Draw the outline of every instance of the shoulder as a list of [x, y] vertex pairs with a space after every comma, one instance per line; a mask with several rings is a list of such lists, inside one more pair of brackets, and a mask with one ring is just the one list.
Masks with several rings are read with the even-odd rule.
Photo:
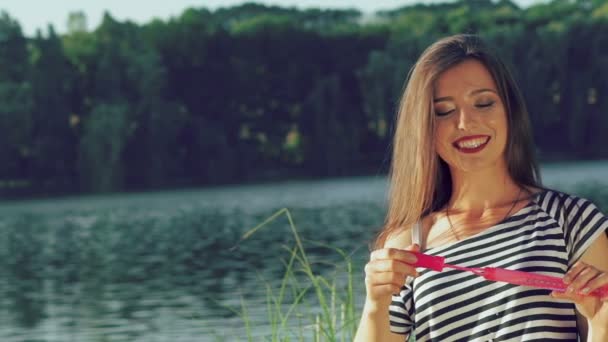
[[545, 189], [535, 197], [537, 203], [541, 210], [563, 225], [569, 225], [569, 223], [575, 223], [603, 216], [600, 210], [595, 203], [589, 199], [575, 195], [551, 189]]
[[578, 197], [574, 195], [564, 192], [549, 188], [545, 188], [543, 189], [535, 189], [531, 191], [532, 197], [536, 199], [539, 203], [558, 200], [567, 200], [578, 199]]
[[547, 212], [555, 213], [559, 211], [561, 212], [570, 213], [574, 210], [578, 210], [582, 207], [586, 207], [591, 206], [595, 208], [595, 204], [590, 200], [579, 196], [551, 189], [544, 189], [533, 195], [533, 196], [540, 207]]

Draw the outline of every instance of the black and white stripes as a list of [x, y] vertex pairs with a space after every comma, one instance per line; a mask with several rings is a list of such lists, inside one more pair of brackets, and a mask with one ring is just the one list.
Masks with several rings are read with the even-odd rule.
[[[415, 333], [417, 342], [428, 341], [489, 341], [576, 340], [577, 334], [574, 306], [569, 303], [551, 298], [550, 291], [496, 282], [491, 282], [470, 273], [453, 270], [438, 272], [426, 269], [419, 269], [420, 276], [415, 279], [409, 278], [389, 307], [391, 331], [401, 334]], [[455, 243], [426, 250], [427, 254], [444, 256], [447, 263], [472, 267], [499, 267], [561, 277], [571, 265], [577, 261], [597, 236], [608, 230], [608, 219], [590, 201], [551, 190], [545, 190], [535, 195], [531, 202], [512, 216], [476, 235]]]

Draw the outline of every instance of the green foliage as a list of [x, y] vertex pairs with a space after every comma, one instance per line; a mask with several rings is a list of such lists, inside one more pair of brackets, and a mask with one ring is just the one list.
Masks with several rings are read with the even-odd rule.
[[594, 19], [603, 20], [608, 20], [608, 2], [606, 3], [601, 4], [594, 10], [592, 15]]
[[22, 33], [20, 25], [14, 20], [4, 11], [0, 11], [0, 81], [5, 82], [22, 82], [26, 76], [28, 69], [28, 54], [26, 40]]
[[[143, 25], [118, 21], [107, 12], [98, 28], [88, 30], [84, 13], [71, 13], [68, 33], [59, 37], [52, 28], [32, 38], [25, 38], [18, 23], [3, 11], [0, 20], [0, 181], [30, 183], [32, 192], [61, 191], [105, 191], [200, 185], [301, 176], [333, 176], [377, 172], [380, 163], [387, 162], [394, 117], [407, 74], [421, 53], [433, 41], [447, 35], [464, 32], [482, 34], [512, 68], [526, 98], [535, 131], [536, 144], [542, 159], [583, 158], [607, 158], [608, 118], [601, 110], [607, 107], [608, 75], [607, 7], [604, 1], [555, 0], [521, 9], [510, 0], [461, 0], [453, 2], [411, 5], [369, 16], [352, 9], [332, 10], [287, 8], [250, 3], [211, 11], [205, 8], [191, 8], [166, 21], [157, 19]], [[103, 184], [92, 181], [97, 176], [104, 179]], [[95, 164], [104, 166], [93, 172]]]
[[131, 131], [128, 121], [128, 106], [124, 104], [99, 104], [85, 121], [80, 148], [80, 170], [83, 180], [83, 187], [92, 191], [99, 192], [118, 191], [123, 187], [123, 174], [122, 161], [124, 148]]
[[235, 23], [232, 28], [232, 33], [239, 35], [240, 34], [245, 34], [258, 35], [268, 33], [274, 33], [278, 31], [284, 33], [278, 30], [285, 30], [290, 31], [293, 27], [292, 17], [286, 16], [281, 16], [266, 14], [257, 16]]
[[0, 178], [17, 179], [21, 175], [23, 163], [27, 160], [31, 151], [33, 122], [32, 111], [33, 102], [32, 93], [32, 86], [27, 76], [29, 72], [27, 42], [21, 31], [20, 25], [3, 10], [0, 14], [0, 166]]
[[70, 123], [70, 118], [73, 113], [69, 102], [64, 101], [73, 93], [75, 85], [75, 70], [64, 53], [61, 40], [50, 26], [46, 39], [39, 35], [31, 42], [30, 47], [32, 57], [31, 64], [31, 78], [33, 101], [33, 107], [32, 111], [33, 121], [31, 147], [29, 175], [39, 188], [52, 187], [56, 181], [64, 185], [70, 183], [70, 171], [77, 168], [77, 140]]
[[0, 108], [0, 129], [3, 133], [0, 136], [0, 164], [3, 166], [0, 169], [0, 177], [15, 178], [20, 174], [20, 163], [28, 157], [31, 147], [31, 136], [33, 123], [31, 111], [32, 103], [31, 86], [27, 83], [18, 83], [0, 82], [0, 101], [3, 105]]

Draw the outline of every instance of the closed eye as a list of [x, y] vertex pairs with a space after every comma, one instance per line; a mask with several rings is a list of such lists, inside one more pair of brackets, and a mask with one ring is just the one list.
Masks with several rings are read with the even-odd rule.
[[[478, 108], [487, 108], [492, 107], [495, 103], [495, 101], [488, 101], [490, 102], [480, 103], [476, 104], [475, 106]], [[450, 114], [455, 111], [455, 109], [451, 109], [451, 110], [440, 112], [442, 111], [435, 111], [435, 113], [436, 115], [441, 117], [446, 116]]]
[[494, 100], [489, 102], [485, 103], [480, 103], [476, 105], [476, 107], [481, 108], [491, 107], [491, 106], [495, 104]]
[[437, 111], [435, 112], [437, 116], [446, 116], [455, 111], [454, 110], [454, 109], [451, 110], [443, 112]]

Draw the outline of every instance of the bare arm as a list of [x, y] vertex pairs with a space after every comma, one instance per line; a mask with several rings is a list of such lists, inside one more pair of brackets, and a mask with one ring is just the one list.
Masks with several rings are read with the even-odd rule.
[[401, 335], [390, 332], [388, 306], [384, 309], [378, 308], [374, 308], [372, 304], [369, 308], [366, 302], [354, 342], [373, 342], [377, 341], [396, 342], [402, 342], [407, 340], [408, 336]]
[[[582, 261], [590, 265], [603, 272], [608, 272], [608, 238], [606, 234], [601, 234], [592, 244], [581, 258]], [[604, 322], [597, 323], [597, 322], [588, 321], [581, 313], [577, 311], [577, 316], [581, 329], [580, 333], [582, 337], [586, 337], [586, 341], [592, 342], [595, 341], [608, 341], [608, 327], [606, 327]]]
[[393, 293], [398, 293], [404, 283], [407, 276], [416, 276], [416, 270], [407, 264], [415, 262], [414, 256], [401, 248], [405, 246], [410, 246], [411, 242], [410, 232], [408, 231], [386, 241], [384, 248], [373, 252], [368, 263], [365, 268], [366, 274], [366, 289], [367, 295], [360, 323], [354, 341], [359, 342], [402, 342], [407, 340], [408, 336], [392, 333], [390, 329], [389, 316], [389, 306], [391, 302]]
[[551, 293], [553, 297], [565, 299], [576, 303], [576, 308], [577, 320], [581, 341], [587, 341], [591, 342], [608, 341], [608, 298], [603, 299], [603, 301], [596, 298], [583, 296], [577, 293], [587, 287], [592, 291], [597, 288], [608, 285], [608, 239], [604, 233], [596, 239], [579, 260], [569, 269], [564, 278], [574, 292], [559, 293], [555, 292]]

